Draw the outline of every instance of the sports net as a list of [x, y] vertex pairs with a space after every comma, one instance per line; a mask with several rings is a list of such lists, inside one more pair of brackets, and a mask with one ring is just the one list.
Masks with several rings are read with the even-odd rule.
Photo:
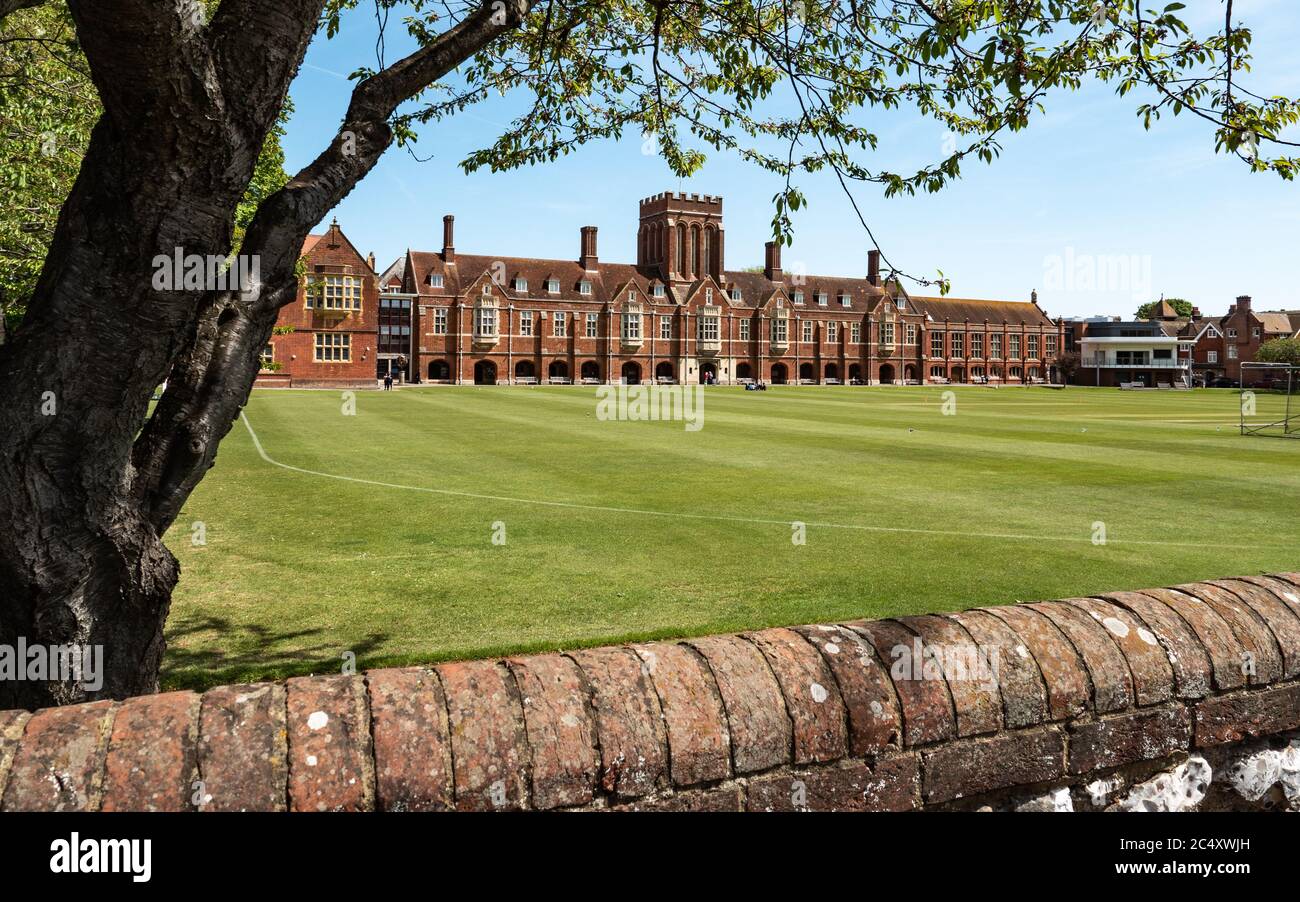
[[1292, 364], [1247, 362], [1241, 365], [1240, 418], [1240, 431], [1242, 435], [1253, 435], [1300, 438], [1300, 377], [1300, 367]]

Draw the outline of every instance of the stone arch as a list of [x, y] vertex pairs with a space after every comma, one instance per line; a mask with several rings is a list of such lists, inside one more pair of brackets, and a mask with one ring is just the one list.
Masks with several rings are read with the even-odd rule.
[[480, 360], [474, 364], [474, 384], [479, 385], [493, 385], [497, 384], [497, 367], [496, 363], [490, 360]]

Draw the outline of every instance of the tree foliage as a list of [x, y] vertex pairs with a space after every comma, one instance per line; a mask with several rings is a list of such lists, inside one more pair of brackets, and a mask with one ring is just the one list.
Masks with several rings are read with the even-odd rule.
[[[697, 173], [710, 152], [726, 151], [785, 179], [774, 200], [773, 234], [789, 243], [793, 213], [806, 204], [799, 177], [811, 172], [832, 171], [849, 194], [855, 185], [875, 185], [887, 196], [937, 191], [959, 176], [967, 159], [993, 162], [1001, 151], [1000, 137], [1027, 127], [1053, 91], [1078, 89], [1088, 77], [1112, 84], [1120, 97], [1141, 89], [1137, 111], [1147, 128], [1166, 114], [1198, 116], [1211, 124], [1217, 150], [1234, 154], [1252, 169], [1295, 177], [1294, 143], [1281, 136], [1300, 116], [1296, 100], [1253, 93], [1242, 81], [1250, 63], [1251, 31], [1233, 18], [1230, 1], [1222, 31], [1194, 35], [1180, 18], [1181, 2], [1150, 11], [1133, 0], [808, 0], [557, 0], [535, 4], [525, 26], [483, 48], [447, 83], [436, 85], [394, 121], [400, 141], [411, 141], [415, 124], [445, 118], [502, 93], [522, 92], [529, 105], [494, 141], [466, 158], [464, 169], [497, 171], [551, 161], [594, 139], [641, 135], [681, 178]], [[907, 108], [935, 121], [952, 138], [950, 152], [913, 172], [890, 168], [878, 129], [883, 112]], [[434, 40], [444, 2], [414, 2], [406, 27], [420, 41]], [[331, 0], [326, 18], [332, 31], [357, 0]], [[948, 286], [942, 275], [917, 281]]]
[[65, 6], [52, 4], [11, 14], [0, 25], [0, 194], [5, 200], [0, 206], [0, 307], [10, 328], [15, 326], [44, 262], [55, 222], [79, 170], [91, 129], [99, 115], [99, 104]]
[[1300, 366], [1300, 338], [1276, 338], [1265, 342], [1261, 345], [1256, 354], [1256, 360], [1261, 362], [1282, 363]]

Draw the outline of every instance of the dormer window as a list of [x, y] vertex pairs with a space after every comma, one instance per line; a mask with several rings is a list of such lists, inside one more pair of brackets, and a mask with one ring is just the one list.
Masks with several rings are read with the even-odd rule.
[[579, 293], [582, 295], [588, 296], [592, 294], [592, 283], [588, 280], [583, 279], [579, 283]]
[[823, 291], [816, 292], [816, 301], [819, 306], [828, 306], [828, 297], [827, 293]]
[[799, 305], [803, 305], [805, 302], [804, 292], [800, 291], [795, 291], [793, 294], [793, 303]]
[[545, 282], [545, 289], [547, 293], [554, 294], [558, 294], [560, 289], [560, 284], [558, 280], [553, 278], [548, 278]]
[[521, 293], [526, 293], [528, 290], [528, 283], [526, 278], [517, 276], [514, 280], [513, 285], [515, 291]]
[[842, 307], [851, 307], [851, 299], [849, 294], [842, 291], [839, 295], [839, 300]]
[[664, 298], [666, 293], [665, 286], [661, 283], [656, 283], [653, 287], [653, 296], [656, 298]]
[[431, 273], [429, 277], [429, 283], [432, 288], [440, 288], [444, 287], [444, 279], [443, 275], [436, 273]]
[[742, 302], [742, 292], [737, 288], [733, 288], [730, 292], [730, 297], [732, 301], [737, 302]]

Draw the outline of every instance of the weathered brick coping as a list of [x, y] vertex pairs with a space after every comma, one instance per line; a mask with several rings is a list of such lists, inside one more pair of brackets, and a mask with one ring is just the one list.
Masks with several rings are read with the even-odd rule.
[[[947, 614], [790, 629], [419, 668], [376, 670], [361, 676], [319, 676], [38, 711], [0, 713], [0, 788], [3, 810], [399, 810], [560, 808], [901, 810], [935, 806], [1019, 787], [1076, 785], [1146, 762], [1176, 762], [1189, 752], [1300, 728], [1300, 572]], [[891, 677], [892, 650], [919, 640], [939, 650], [977, 646], [1000, 663], [996, 685], [960, 679]]]

